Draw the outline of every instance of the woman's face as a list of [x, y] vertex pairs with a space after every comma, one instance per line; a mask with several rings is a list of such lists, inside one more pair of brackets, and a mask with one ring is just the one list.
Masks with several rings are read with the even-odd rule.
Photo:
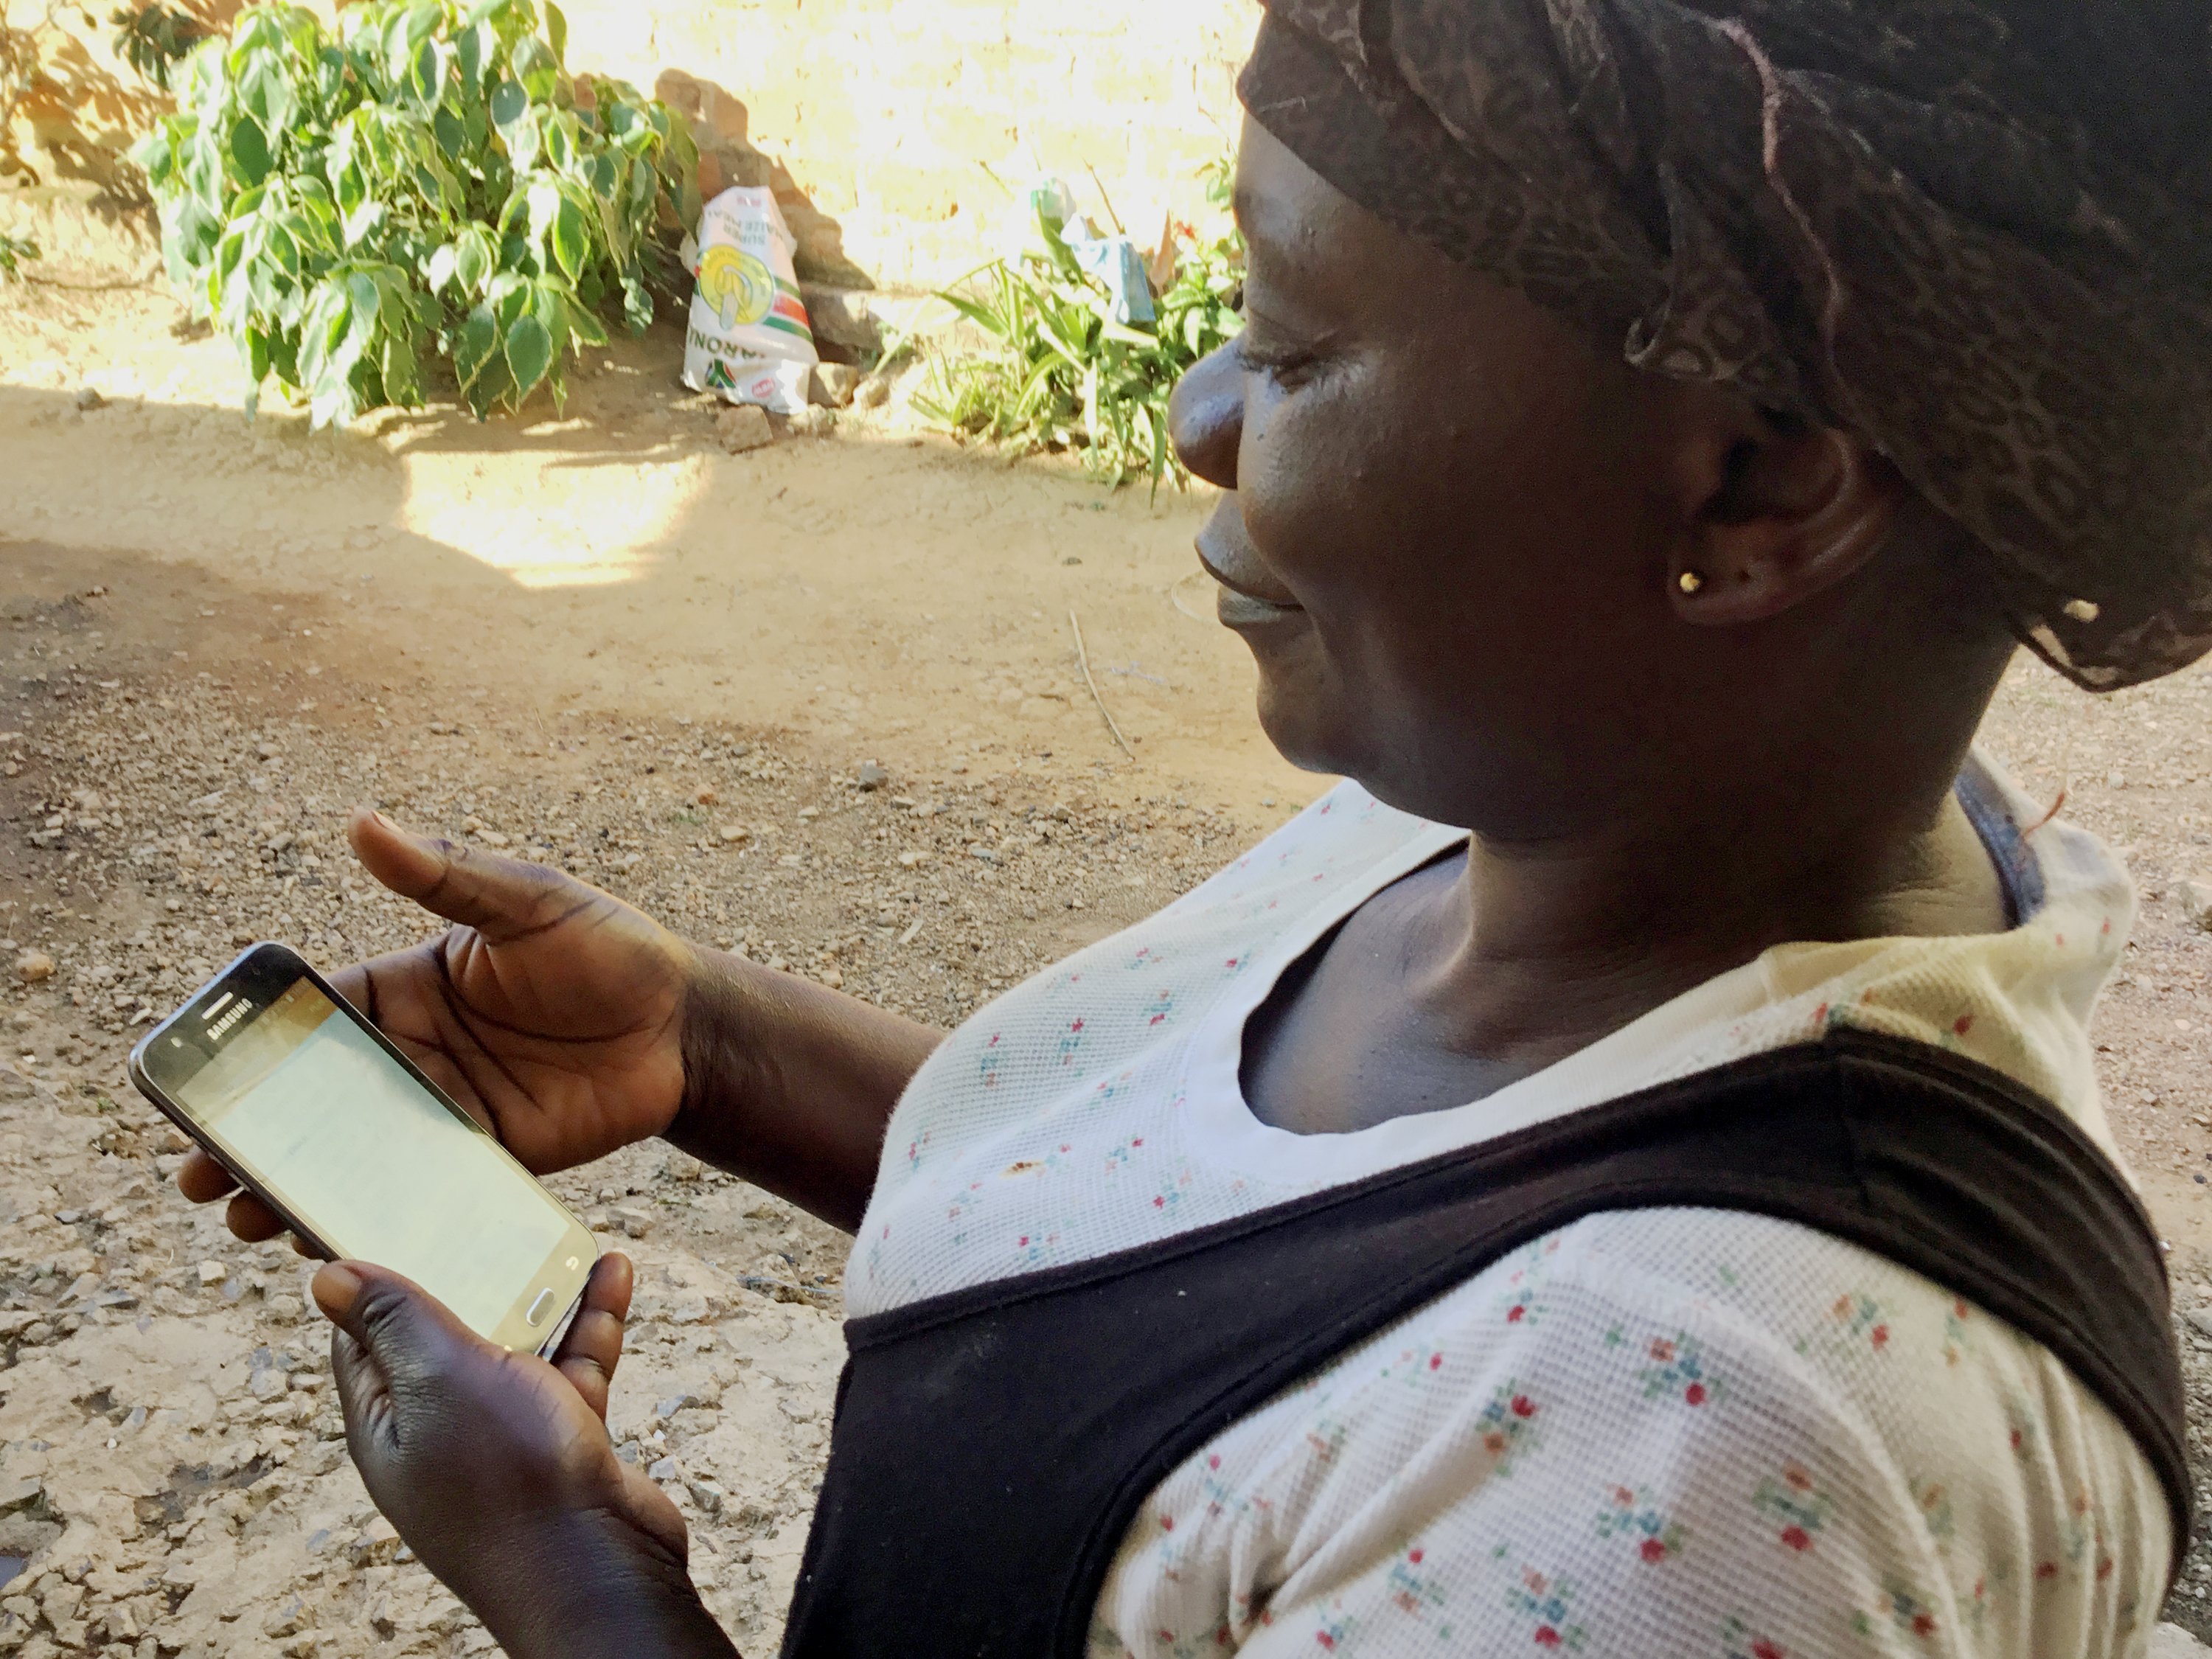
[[1663, 435], [1678, 389], [1605, 360], [1534, 305], [1391, 228], [1335, 191], [1260, 127], [1246, 123], [1237, 201], [1249, 252], [1244, 333], [1191, 369], [1175, 398], [1174, 440], [1191, 471], [1227, 492], [1197, 542], [1200, 560], [1221, 583], [1220, 616], [1252, 648], [1261, 670], [1260, 715], [1272, 740], [1298, 765], [1356, 776], [1382, 799], [1423, 815], [1506, 837], [1559, 834], [1613, 808], [1622, 789], [1644, 787], [1661, 763], [1666, 708], [1680, 706], [1682, 635], [1668, 587], [1682, 524]]

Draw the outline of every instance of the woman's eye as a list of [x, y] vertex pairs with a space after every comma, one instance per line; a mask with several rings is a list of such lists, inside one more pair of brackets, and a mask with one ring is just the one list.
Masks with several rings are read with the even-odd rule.
[[1249, 372], [1263, 374], [1285, 383], [1294, 383], [1310, 375], [1316, 363], [1316, 356], [1307, 349], [1267, 343], [1249, 327], [1237, 337], [1237, 350], [1241, 366]]

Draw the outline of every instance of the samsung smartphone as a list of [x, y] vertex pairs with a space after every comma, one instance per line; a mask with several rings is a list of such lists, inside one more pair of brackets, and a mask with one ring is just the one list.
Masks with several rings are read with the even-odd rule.
[[475, 1332], [514, 1352], [545, 1348], [577, 1304], [598, 1251], [589, 1231], [293, 951], [266, 942], [251, 947], [136, 1046], [128, 1065], [135, 1085], [274, 1211], [319, 1255], [365, 1261], [405, 1274], [445, 1304]]

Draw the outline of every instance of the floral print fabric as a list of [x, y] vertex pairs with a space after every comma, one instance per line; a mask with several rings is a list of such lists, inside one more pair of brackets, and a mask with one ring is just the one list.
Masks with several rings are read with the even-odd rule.
[[[1929, 1280], [1808, 1227], [1733, 1212], [1673, 1208], [1592, 1216], [1501, 1261], [1231, 1427], [1169, 1477], [1141, 1510], [1098, 1598], [1091, 1649], [1104, 1656], [1573, 1652], [1618, 1656], [2118, 1655], [2133, 1652], [2154, 1620], [2169, 1558], [2167, 1508], [2149, 1466], [2106, 1409], [2048, 1353]], [[1958, 1048], [2039, 1089], [2110, 1147], [2092, 1073], [2086, 1019], [2133, 916], [2125, 878], [2092, 839], [2058, 823], [2016, 837], [2039, 814], [1977, 765], [1977, 827], [2033, 866], [2039, 900], [2012, 931], [1986, 938], [1782, 947], [1487, 1100], [1342, 1136], [1296, 1136], [1258, 1123], [1235, 1083], [1243, 1020], [1282, 969], [1345, 913], [1457, 839], [1343, 786], [1191, 895], [981, 1010], [923, 1068], [896, 1112], [847, 1281], [855, 1315], [1157, 1240], [1850, 1022]]]

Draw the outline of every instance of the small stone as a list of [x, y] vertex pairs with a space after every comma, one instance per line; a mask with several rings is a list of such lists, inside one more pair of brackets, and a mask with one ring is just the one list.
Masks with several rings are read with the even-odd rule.
[[743, 843], [750, 840], [751, 833], [748, 827], [739, 824], [726, 824], [720, 827], [717, 832], [719, 840], [726, 847]]
[[39, 1597], [40, 1611], [57, 1627], [76, 1618], [85, 1599], [86, 1592], [82, 1583], [70, 1583], [65, 1580], [47, 1589]]
[[295, 1594], [266, 1615], [262, 1626], [264, 1634], [273, 1638], [282, 1638], [298, 1634], [308, 1623], [308, 1613], [302, 1598]]
[[854, 366], [824, 362], [816, 366], [810, 387], [810, 398], [812, 402], [829, 408], [842, 408], [851, 404], [862, 378], [860, 371]]
[[811, 404], [789, 416], [788, 429], [793, 435], [816, 438], [826, 438], [833, 434], [836, 426], [836, 416], [832, 409]]
[[2176, 892], [2185, 917], [2199, 928], [2212, 931], [2212, 880], [2183, 879], [2177, 884]]
[[640, 1239], [647, 1236], [652, 1225], [652, 1218], [645, 1210], [633, 1206], [623, 1206], [610, 1211], [610, 1219], [630, 1238]]
[[652, 1464], [647, 1471], [649, 1477], [658, 1482], [665, 1482], [676, 1480], [681, 1476], [679, 1468], [674, 1457], [664, 1456]]
[[676, 1415], [678, 1412], [697, 1403], [696, 1395], [685, 1393], [664, 1398], [657, 1402], [654, 1408], [655, 1417], [665, 1420]]
[[723, 410], [715, 416], [714, 429], [716, 441], [725, 451], [733, 454], [745, 453], [773, 445], [775, 434], [765, 410], [755, 405], [741, 404]]
[[95, 387], [86, 386], [78, 389], [74, 397], [74, 406], [79, 412], [91, 412], [104, 408], [107, 400]]
[[52, 956], [42, 951], [27, 949], [15, 958], [15, 969], [18, 981], [27, 984], [39, 983], [51, 979], [56, 971], [56, 963]]
[[694, 1480], [687, 1483], [689, 1492], [696, 1503], [701, 1510], [710, 1515], [718, 1515], [721, 1513], [726, 1497], [718, 1487], [704, 1480]]
[[856, 787], [864, 791], [878, 790], [889, 782], [890, 775], [887, 769], [875, 760], [864, 761], [859, 769], [855, 777]]
[[199, 1283], [205, 1287], [221, 1284], [228, 1276], [228, 1270], [223, 1263], [212, 1260], [201, 1261], [197, 1271]]
[[711, 805], [717, 804], [720, 799], [718, 792], [711, 787], [703, 787], [694, 793], [692, 799], [695, 805]]
[[872, 374], [861, 380], [855, 391], [854, 401], [862, 407], [872, 409], [881, 408], [888, 402], [891, 390], [890, 381], [880, 374]]

